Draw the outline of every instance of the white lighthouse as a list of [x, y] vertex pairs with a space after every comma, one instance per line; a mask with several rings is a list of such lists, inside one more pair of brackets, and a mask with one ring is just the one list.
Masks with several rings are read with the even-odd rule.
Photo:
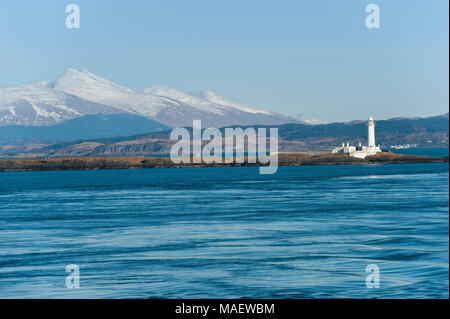
[[370, 116], [367, 123], [368, 130], [367, 141], [368, 145], [364, 146], [361, 142], [356, 146], [352, 146], [347, 143], [346, 146], [343, 142], [341, 147], [337, 147], [332, 150], [332, 153], [346, 153], [350, 156], [360, 158], [364, 158], [367, 156], [374, 155], [381, 151], [380, 147], [375, 145], [375, 125], [374, 120], [372, 116]]
[[374, 120], [372, 116], [370, 116], [367, 123], [368, 131], [368, 148], [370, 149], [374, 149], [375, 147], [375, 125]]

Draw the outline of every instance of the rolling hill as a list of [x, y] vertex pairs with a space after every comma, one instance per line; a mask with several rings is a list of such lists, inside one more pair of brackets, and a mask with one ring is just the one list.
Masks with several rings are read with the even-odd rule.
[[151, 132], [168, 129], [168, 127], [155, 121], [148, 119], [144, 117], [131, 114], [94, 114], [92, 115], [87, 115], [73, 119], [51, 126], [6, 126], [0, 127], [0, 142], [40, 140], [45, 141], [65, 141], [120, 136], [126, 136]]
[[[111, 137], [86, 140], [80, 140], [55, 144], [41, 143], [34, 145], [12, 144], [0, 146], [0, 156], [5, 157], [65, 156], [102, 155], [137, 155], [168, 154], [173, 143], [169, 140], [170, 130], [164, 130], [149, 133], [130, 136]], [[333, 123], [316, 125], [302, 124], [288, 124], [276, 126], [279, 131], [279, 152], [295, 152], [303, 150], [328, 150], [339, 145], [343, 142], [354, 144], [359, 142], [366, 143], [367, 133], [366, 123], [362, 120], [344, 123]], [[388, 148], [392, 145], [415, 144], [419, 147], [449, 147], [449, 113], [439, 116], [424, 118], [399, 118], [376, 121], [376, 142], [384, 148]]]

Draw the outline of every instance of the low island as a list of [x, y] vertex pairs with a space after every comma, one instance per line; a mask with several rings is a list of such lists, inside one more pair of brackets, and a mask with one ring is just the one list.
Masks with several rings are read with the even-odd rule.
[[[0, 172], [17, 171], [42, 171], [65, 170], [88, 170], [111, 169], [130, 169], [153, 168], [207, 167], [234, 166], [260, 166], [263, 164], [257, 163], [248, 163], [246, 157], [244, 163], [214, 163], [210, 164], [204, 163], [173, 163], [169, 157], [137, 156], [82, 156], [78, 157], [25, 158], [17, 159], [0, 159]], [[364, 159], [352, 157], [347, 154], [338, 153], [336, 154], [324, 154], [312, 156], [300, 153], [280, 153], [278, 156], [278, 166], [323, 165], [347, 165], [382, 164], [413, 163], [439, 163], [448, 162], [448, 157], [437, 157], [413, 155], [397, 154], [390, 152], [383, 152], [372, 156], [368, 156]]]

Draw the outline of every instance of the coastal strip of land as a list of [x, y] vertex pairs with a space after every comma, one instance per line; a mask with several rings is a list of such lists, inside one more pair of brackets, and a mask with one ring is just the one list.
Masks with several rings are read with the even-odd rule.
[[[169, 157], [133, 156], [122, 156], [118, 157], [102, 156], [81, 156], [79, 157], [26, 158], [20, 159], [0, 159], [0, 172], [17, 171], [43, 171], [66, 170], [88, 170], [111, 169], [131, 169], [154, 168], [206, 167], [237, 166], [260, 166], [265, 165], [258, 163], [248, 163], [246, 156], [243, 163], [236, 163], [236, 157], [232, 163], [191, 163], [174, 163]], [[448, 162], [448, 157], [436, 157], [413, 155], [396, 154], [391, 152], [384, 152], [361, 159], [352, 157], [345, 154], [324, 154], [312, 156], [298, 153], [278, 154], [278, 166], [324, 165], [352, 165], [375, 164], [412, 163], [439, 163]]]

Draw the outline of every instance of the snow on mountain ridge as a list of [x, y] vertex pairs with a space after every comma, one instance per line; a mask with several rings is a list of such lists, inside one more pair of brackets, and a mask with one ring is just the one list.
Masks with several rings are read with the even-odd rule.
[[164, 98], [153, 95], [146, 94], [142, 94], [126, 87], [119, 85], [99, 76], [93, 74], [86, 70], [81, 70], [69, 69], [60, 77], [49, 85], [49, 87], [72, 94], [76, 95], [82, 98], [104, 104], [110, 105], [123, 110], [123, 111], [145, 116], [150, 118], [154, 117], [164, 108], [169, 104], [174, 104], [174, 102]]
[[47, 87], [47, 82], [37, 82], [34, 83], [4, 88], [0, 88], [0, 125], [52, 125], [68, 119], [88, 114], [101, 113], [119, 113], [117, 109], [106, 105], [102, 105], [88, 101], [61, 91], [55, 90]]
[[256, 108], [251, 106], [240, 104], [235, 103], [219, 96], [212, 92], [207, 90], [202, 92], [194, 93], [197, 97], [205, 101], [220, 105], [229, 106], [246, 112], [253, 113], [260, 113], [270, 115], [271, 113], [267, 111], [259, 109]]
[[104, 78], [95, 75], [86, 70], [82, 70], [68, 69], [63, 75], [48, 85], [49, 88], [58, 90], [75, 95], [76, 95], [88, 100], [99, 101], [106, 101], [124, 97], [134, 93], [131, 89], [116, 84]]
[[[194, 119], [201, 119], [208, 126], [222, 127], [228, 125], [259, 125], [280, 124], [297, 121], [295, 119], [249, 106], [235, 103], [220, 97], [209, 91], [204, 92], [196, 96], [159, 85], [151, 86], [137, 92], [124, 86], [119, 85], [85, 70], [69, 69], [58, 78], [49, 84], [43, 82], [0, 90], [0, 125], [32, 123], [34, 125], [49, 125], [86, 114], [119, 112], [136, 114], [157, 121], [170, 127], [185, 126], [191, 126]], [[19, 108], [23, 118], [17, 117]], [[92, 110], [85, 109], [91, 102]]]
[[[191, 106], [202, 111], [212, 112], [218, 114], [223, 114], [223, 108], [231, 108], [246, 112], [252, 113], [271, 114], [269, 112], [245, 105], [234, 103], [216, 95], [209, 91], [205, 91], [203, 95], [198, 97], [173, 89], [160, 85], [155, 85], [145, 88], [139, 92], [117, 84], [83, 69], [79, 70], [72, 69], [68, 69], [62, 76], [50, 84], [49, 87], [67, 92], [81, 97], [85, 99], [107, 104], [122, 108], [127, 111], [135, 112], [147, 116], [156, 116], [166, 103], [171, 104], [181, 102]], [[129, 104], [126, 100], [133, 101]]]
[[206, 101], [196, 97], [183, 92], [160, 85], [153, 85], [140, 91], [145, 94], [151, 94], [172, 99], [176, 101], [180, 101], [188, 105], [190, 105], [201, 110], [211, 112], [218, 114], [223, 114], [222, 107], [209, 103]]

